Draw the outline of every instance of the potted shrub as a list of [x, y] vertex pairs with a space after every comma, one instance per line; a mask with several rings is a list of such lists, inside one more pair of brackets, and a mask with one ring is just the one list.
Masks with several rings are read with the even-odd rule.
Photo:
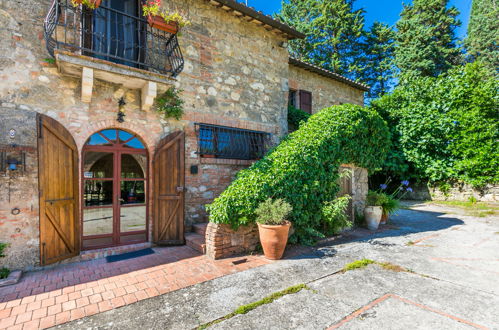
[[261, 203], [255, 212], [257, 216], [257, 222], [259, 231], [260, 241], [263, 248], [265, 257], [272, 260], [277, 260], [282, 258], [288, 239], [288, 235], [291, 225], [287, 218], [292, 209], [290, 204], [281, 199], [273, 200], [270, 198], [264, 202]]
[[400, 200], [404, 197], [407, 192], [412, 192], [413, 190], [409, 186], [409, 181], [406, 180], [402, 181], [400, 185], [390, 194], [383, 192], [387, 190], [390, 179], [385, 184], [381, 184], [379, 189], [378, 194], [382, 195], [382, 204], [383, 212], [381, 222], [381, 224], [386, 224], [388, 221], [390, 215], [397, 211], [400, 207]]
[[173, 34], [177, 34], [179, 30], [190, 23], [190, 22], [183, 17], [180, 13], [176, 12], [171, 13], [160, 9], [161, 4], [161, 0], [149, 0], [144, 3], [142, 7], [143, 15], [147, 17], [148, 23], [151, 27]]
[[93, 10], [98, 8], [101, 4], [102, 0], [71, 0], [72, 3], [74, 7], [78, 7], [79, 5], [83, 5], [88, 8]]
[[364, 213], [366, 223], [369, 230], [377, 230], [379, 226], [381, 220], [383, 209], [382, 210], [383, 197], [381, 194], [375, 191], [369, 191], [366, 202], [366, 207]]

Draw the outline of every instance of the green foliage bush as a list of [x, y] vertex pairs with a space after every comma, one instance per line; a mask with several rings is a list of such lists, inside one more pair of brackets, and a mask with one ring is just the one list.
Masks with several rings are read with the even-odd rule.
[[288, 125], [290, 130], [293, 131], [297, 130], [303, 122], [305, 122], [309, 119], [311, 115], [308, 113], [300, 109], [298, 109], [292, 106], [288, 106]]
[[[4, 267], [0, 268], [0, 279], [2, 279], [7, 278], [10, 274], [10, 270]], [[3, 257], [5, 257], [4, 252], [4, 251], [8, 246], [8, 244], [4, 243], [0, 243], [0, 258]]]
[[338, 180], [339, 176], [339, 165], [351, 162], [372, 171], [380, 167], [389, 148], [389, 133], [385, 123], [379, 115], [373, 111], [356, 105], [342, 105], [327, 108], [314, 115], [296, 131], [292, 133], [262, 159], [249, 168], [239, 172], [236, 179], [212, 204], [207, 206], [211, 222], [229, 224], [235, 228], [255, 222], [256, 218], [255, 211], [259, 204], [269, 198], [281, 198], [290, 204], [293, 208], [289, 218], [295, 229], [291, 242], [312, 243], [316, 237], [321, 236], [322, 224], [322, 209], [324, 202], [334, 200], [339, 190]]
[[334, 200], [330, 202], [324, 202], [323, 206], [321, 210], [322, 214], [322, 220], [324, 227], [323, 233], [328, 235], [333, 234], [339, 234], [343, 229], [352, 227], [353, 224], [349, 217], [347, 213], [348, 208], [351, 198], [349, 195], [345, 195]]
[[286, 221], [288, 216], [292, 210], [291, 205], [282, 199], [273, 200], [270, 198], [265, 201], [259, 205], [255, 212], [257, 216], [256, 222], [260, 224], [267, 225], [281, 225]]
[[393, 93], [372, 102], [371, 108], [378, 112], [389, 124], [392, 135], [392, 148], [382, 170], [385, 175], [401, 178], [415, 178], [423, 181], [440, 182], [460, 180], [478, 187], [499, 182], [499, 149], [498, 145], [499, 135], [499, 95], [499, 83], [494, 74], [479, 63], [472, 63], [465, 66], [459, 66], [436, 78], [430, 77], [416, 78], [395, 89]]
[[375, 191], [369, 191], [366, 200], [366, 205], [371, 206], [383, 206], [383, 205], [386, 201], [386, 195], [382, 193], [379, 193]]
[[167, 118], [175, 118], [176, 120], [180, 120], [184, 113], [183, 106], [185, 102], [180, 96], [181, 90], [174, 88], [176, 87], [172, 87], [156, 99], [156, 111], [161, 113]]

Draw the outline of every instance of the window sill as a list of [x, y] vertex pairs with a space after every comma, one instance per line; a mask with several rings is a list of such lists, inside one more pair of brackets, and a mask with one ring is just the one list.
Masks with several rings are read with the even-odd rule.
[[202, 157], [201, 155], [200, 159], [200, 163], [202, 164], [227, 165], [248, 166], [249, 166], [256, 162], [258, 160], [249, 160], [229, 159], [224, 159], [216, 158]]

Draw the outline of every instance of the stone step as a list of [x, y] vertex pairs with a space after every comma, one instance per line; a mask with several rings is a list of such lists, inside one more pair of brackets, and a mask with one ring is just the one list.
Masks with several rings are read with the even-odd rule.
[[192, 227], [192, 231], [203, 236], [205, 236], [208, 223], [198, 223], [198, 224], [194, 224]]
[[206, 252], [205, 236], [197, 233], [192, 232], [190, 233], [186, 233], [185, 235], [186, 245], [203, 254], [207, 253]]

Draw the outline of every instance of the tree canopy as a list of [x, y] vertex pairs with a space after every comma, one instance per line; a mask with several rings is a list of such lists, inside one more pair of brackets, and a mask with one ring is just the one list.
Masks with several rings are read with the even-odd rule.
[[472, 9], [468, 29], [468, 35], [465, 41], [466, 48], [473, 61], [477, 59], [481, 61], [492, 69], [499, 70], [499, 6], [497, 0], [473, 0]]
[[395, 64], [400, 71], [400, 77], [412, 76], [435, 77], [445, 72], [461, 60], [460, 51], [456, 46], [455, 28], [461, 24], [457, 18], [459, 13], [457, 8], [448, 6], [449, 0], [415, 0], [410, 4], [405, 4], [400, 19], [396, 25], [397, 29], [395, 55]]

